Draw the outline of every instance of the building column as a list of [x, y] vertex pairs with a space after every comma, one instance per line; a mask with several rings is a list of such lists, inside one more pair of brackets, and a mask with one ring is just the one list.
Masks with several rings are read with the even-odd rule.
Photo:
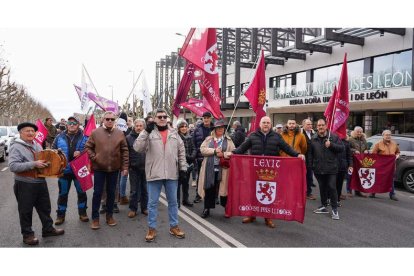
[[366, 135], [366, 137], [368, 137], [372, 136], [372, 117], [373, 111], [371, 110], [367, 110], [365, 111], [364, 122], [364, 132]]

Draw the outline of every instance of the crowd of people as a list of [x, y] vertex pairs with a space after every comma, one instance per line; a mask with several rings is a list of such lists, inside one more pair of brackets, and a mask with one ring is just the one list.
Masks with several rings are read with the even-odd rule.
[[[259, 128], [248, 135], [239, 121], [234, 121], [229, 132], [227, 122], [221, 119], [214, 121], [210, 112], [205, 112], [195, 126], [182, 119], [178, 120], [175, 129], [165, 109], [158, 109], [144, 119], [129, 120], [124, 112], [118, 115], [109, 111], [104, 113], [100, 126], [88, 137], [82, 130], [79, 119], [72, 116], [54, 126], [51, 118], [46, 118], [45, 123], [48, 133], [43, 147], [34, 141], [37, 126], [28, 121], [17, 126], [20, 136], [10, 147], [9, 168], [15, 175], [14, 191], [17, 199], [21, 230], [24, 244], [35, 245], [39, 243], [32, 229], [32, 215], [34, 207], [42, 221], [42, 237], [62, 235], [64, 230], [53, 227], [50, 198], [45, 178], [37, 177], [35, 169], [49, 166], [45, 160], [36, 160], [35, 153], [45, 148], [60, 149], [70, 162], [86, 150], [94, 173], [94, 181], [90, 229], [100, 230], [100, 214], [105, 214], [106, 224], [112, 227], [118, 225], [113, 214], [119, 212], [118, 204], [129, 205], [128, 218], [135, 218], [139, 212], [147, 217], [148, 229], [145, 239], [149, 243], [155, 240], [157, 233], [158, 204], [161, 191], [164, 186], [168, 204], [169, 234], [180, 239], [185, 237], [184, 231], [179, 227], [178, 210], [182, 205], [190, 208], [203, 201], [204, 207], [200, 217], [208, 219], [216, 205], [227, 206], [229, 161], [233, 154], [300, 157], [306, 164], [307, 200], [318, 199], [312, 192], [314, 175], [318, 183], [321, 205], [313, 212], [319, 214], [330, 214], [327, 206], [331, 205], [331, 219], [339, 220], [338, 207], [341, 207], [341, 200], [355, 196], [368, 197], [357, 190], [353, 194], [349, 184], [353, 166], [351, 155], [370, 152], [362, 127], [355, 127], [350, 136], [342, 139], [329, 131], [324, 119], [318, 119], [314, 132], [312, 120], [304, 119], [301, 128], [294, 119], [289, 119], [285, 125], [277, 124], [273, 130], [271, 119], [266, 116], [261, 118]], [[55, 225], [63, 225], [68, 205], [68, 195], [73, 181], [77, 194], [77, 205], [80, 222], [89, 222], [86, 192], [82, 190], [69, 164], [58, 181], [59, 189]], [[372, 153], [399, 155], [398, 145], [393, 142], [389, 131], [384, 131], [382, 140], [373, 146]], [[196, 194], [194, 200], [189, 199], [190, 183], [194, 183]], [[272, 228], [277, 227], [271, 218], [265, 218], [265, 226]], [[256, 217], [244, 217], [242, 223], [252, 223], [256, 221]], [[130, 185], [129, 197], [125, 194], [128, 177]], [[397, 200], [393, 188], [389, 195], [391, 200]], [[343, 181], [346, 181], [346, 195], [342, 195]]]

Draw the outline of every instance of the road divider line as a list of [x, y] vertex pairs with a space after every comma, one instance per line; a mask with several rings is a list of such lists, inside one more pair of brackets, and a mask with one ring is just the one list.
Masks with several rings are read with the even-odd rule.
[[[204, 219], [192, 211], [187, 208], [183, 206], [181, 206], [179, 214], [184, 213], [184, 212], [200, 223], [202, 224], [209, 229], [214, 232], [229, 243], [238, 248], [245, 248], [246, 246], [229, 235], [220, 229]], [[160, 194], [166, 199], [166, 195], [163, 193]]]
[[[179, 216], [189, 223], [203, 234], [214, 242], [218, 245], [223, 248], [229, 248], [230, 246], [219, 238], [217, 237], [213, 234], [197, 223], [192, 219], [186, 215], [181, 212], [179, 212]], [[164, 198], [160, 198], [160, 202], [166, 206], [168, 207], [168, 203], [167, 202]]]
[[0, 171], [3, 172], [7, 170], [9, 168], [7, 167], [4, 168]]

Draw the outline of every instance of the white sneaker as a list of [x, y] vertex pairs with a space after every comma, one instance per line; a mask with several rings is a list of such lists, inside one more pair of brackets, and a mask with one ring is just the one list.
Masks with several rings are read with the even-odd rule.
[[329, 213], [328, 209], [324, 206], [320, 206], [320, 207], [313, 211], [314, 213], [319, 214], [327, 214]]
[[192, 181], [192, 182], [191, 186], [194, 187], [196, 187], [196, 181]]
[[332, 210], [332, 215], [331, 216], [333, 220], [339, 220], [340, 219], [339, 216], [338, 211]]

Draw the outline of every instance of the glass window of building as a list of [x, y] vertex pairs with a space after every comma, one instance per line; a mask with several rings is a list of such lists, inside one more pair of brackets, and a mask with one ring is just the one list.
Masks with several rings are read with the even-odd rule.
[[315, 95], [321, 95], [326, 94], [325, 89], [328, 78], [328, 69], [326, 66], [325, 68], [321, 68], [313, 70], [313, 81], [312, 94]]
[[411, 62], [412, 64], [412, 50], [407, 51], [376, 57], [374, 57], [373, 62], [373, 77], [374, 89], [380, 89], [384, 88], [395, 87], [410, 86], [412, 81]]
[[274, 98], [277, 99], [289, 98], [291, 97], [292, 89], [292, 76], [290, 73], [289, 75], [281, 76], [276, 77], [276, 82]]

